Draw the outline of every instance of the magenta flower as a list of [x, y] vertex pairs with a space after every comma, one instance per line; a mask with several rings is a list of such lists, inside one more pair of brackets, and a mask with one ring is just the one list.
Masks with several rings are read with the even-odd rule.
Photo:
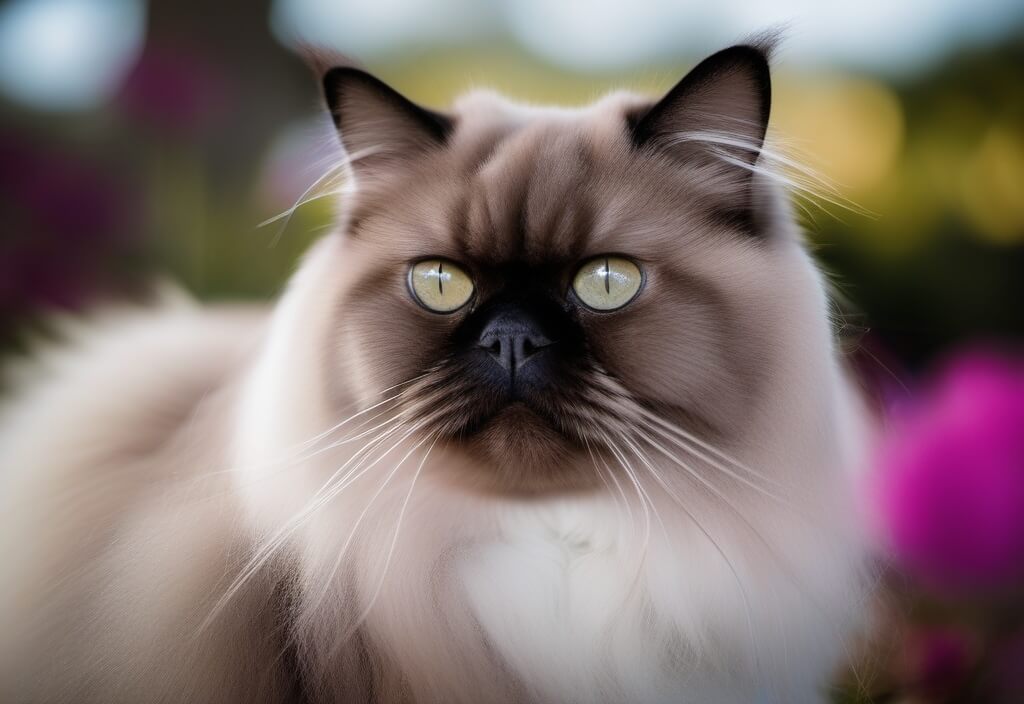
[[880, 527], [897, 564], [913, 577], [940, 591], [1006, 590], [1024, 581], [1024, 362], [986, 353], [974, 353], [961, 357], [947, 368], [934, 388], [893, 420], [892, 431], [884, 444], [874, 487]]
[[0, 130], [0, 213], [6, 226], [0, 241], [0, 327], [16, 317], [45, 308], [79, 308], [112, 283], [112, 262], [130, 261], [137, 251], [137, 194], [127, 183], [123, 167], [108, 166], [82, 155], [38, 142], [25, 134]]
[[184, 46], [156, 46], [148, 43], [141, 56], [126, 78], [121, 89], [118, 102], [123, 112], [137, 122], [165, 134], [189, 136], [208, 128], [223, 114], [228, 100], [225, 82], [216, 67], [202, 55]]
[[992, 679], [994, 689], [992, 701], [1019, 702], [1024, 701], [1024, 632], [1020, 632], [1003, 643], [997, 655]]
[[976, 658], [977, 645], [969, 635], [959, 630], [949, 627], [932, 627], [910, 633], [904, 645], [908, 668], [907, 677], [915, 690], [935, 695], [950, 692], [962, 684], [963, 680], [968, 676]]

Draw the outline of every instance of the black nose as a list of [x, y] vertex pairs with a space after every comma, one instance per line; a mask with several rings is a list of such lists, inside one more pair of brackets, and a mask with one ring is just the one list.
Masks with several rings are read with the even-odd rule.
[[477, 346], [489, 353], [490, 357], [509, 373], [514, 374], [533, 359], [545, 348], [551, 346], [552, 341], [541, 332], [539, 324], [527, 314], [517, 311], [503, 311], [489, 320], [480, 333]]

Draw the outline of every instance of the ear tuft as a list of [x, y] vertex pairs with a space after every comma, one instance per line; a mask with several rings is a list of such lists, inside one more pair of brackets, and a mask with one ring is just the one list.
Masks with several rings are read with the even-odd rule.
[[783, 25], [780, 25], [748, 36], [741, 44], [749, 46], [759, 51], [770, 64], [774, 60], [776, 51], [783, 41], [784, 37], [787, 32], [787, 28]]

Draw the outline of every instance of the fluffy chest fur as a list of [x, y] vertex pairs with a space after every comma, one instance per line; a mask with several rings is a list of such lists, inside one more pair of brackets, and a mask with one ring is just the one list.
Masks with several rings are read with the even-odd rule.
[[[849, 499], [849, 473], [862, 450], [856, 400], [829, 356], [827, 330], [809, 323], [775, 380], [769, 412], [754, 415], [732, 465], [686, 454], [684, 465], [635, 445], [610, 458], [620, 472], [596, 490], [545, 498], [510, 498], [451, 485], [452, 467], [472, 460], [428, 445], [409, 429], [390, 436], [388, 459], [363, 463], [370, 470], [304, 522], [292, 541], [301, 556], [296, 630], [307, 678], [324, 699], [436, 702], [814, 702], [822, 700], [825, 685], [859, 617], [863, 598], [862, 561]], [[346, 245], [329, 239], [314, 250], [274, 316], [263, 353], [248, 374], [235, 433], [239, 487], [260, 534], [273, 537], [289, 529], [326, 477], [351, 464], [352, 446], [320, 465], [313, 461], [282, 475], [279, 461], [332, 424], [329, 409], [315, 402], [323, 368], [315, 352], [330, 335], [330, 318], [320, 309], [332, 301], [333, 260]], [[824, 302], [811, 298], [792, 311], [796, 321], [813, 321]], [[807, 259], [791, 273], [815, 279]], [[755, 477], [777, 477], [772, 485]]]
[[[377, 508], [389, 518], [348, 546], [347, 567], [335, 572], [338, 544], [316, 551], [304, 565], [306, 644], [317, 656], [325, 688], [342, 697], [355, 680], [367, 691], [389, 692], [385, 699], [425, 701], [644, 702], [821, 702], [820, 680], [840, 655], [840, 643], [857, 611], [857, 578], [849, 562], [854, 549], [837, 526], [828, 534], [819, 525], [812, 540], [807, 523], [766, 521], [753, 533], [715, 517], [716, 507], [694, 499], [684, 511], [660, 496], [647, 505], [633, 499], [569, 498], [539, 502], [486, 503], [420, 485], [421, 498], [408, 503], [408, 483], [401, 481]], [[335, 519], [333, 525], [339, 543], [352, 527]], [[346, 650], [354, 646], [364, 654], [354, 660]], [[365, 670], [366, 657], [378, 663], [379, 669]], [[335, 584], [324, 595], [325, 579]]]
[[451, 116], [420, 108], [362, 70], [336, 66], [321, 78], [355, 188], [346, 186], [340, 228], [313, 247], [269, 318], [170, 313], [89, 352], [72, 352], [68, 371], [25, 406], [3, 442], [19, 467], [0, 518], [13, 577], [1, 592], [0, 673], [26, 701], [238, 701], [407, 704], [662, 702], [818, 702], [858, 620], [865, 587], [849, 482], [863, 449], [862, 414], [832, 341], [825, 287], [804, 247], [763, 143], [771, 103], [766, 46], [742, 44], [709, 57], [657, 102], [619, 93], [581, 110], [527, 109], [484, 94], [461, 100]]

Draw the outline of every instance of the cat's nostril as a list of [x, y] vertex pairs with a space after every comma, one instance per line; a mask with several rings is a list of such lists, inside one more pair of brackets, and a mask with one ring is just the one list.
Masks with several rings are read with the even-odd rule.
[[527, 363], [536, 358], [541, 351], [553, 343], [543, 333], [535, 321], [526, 316], [505, 314], [496, 316], [487, 322], [477, 339], [476, 347], [509, 373], [514, 374]]
[[511, 371], [518, 369], [546, 347], [552, 343], [542, 336], [512, 332], [482, 339], [478, 346], [488, 354], [503, 367]]

